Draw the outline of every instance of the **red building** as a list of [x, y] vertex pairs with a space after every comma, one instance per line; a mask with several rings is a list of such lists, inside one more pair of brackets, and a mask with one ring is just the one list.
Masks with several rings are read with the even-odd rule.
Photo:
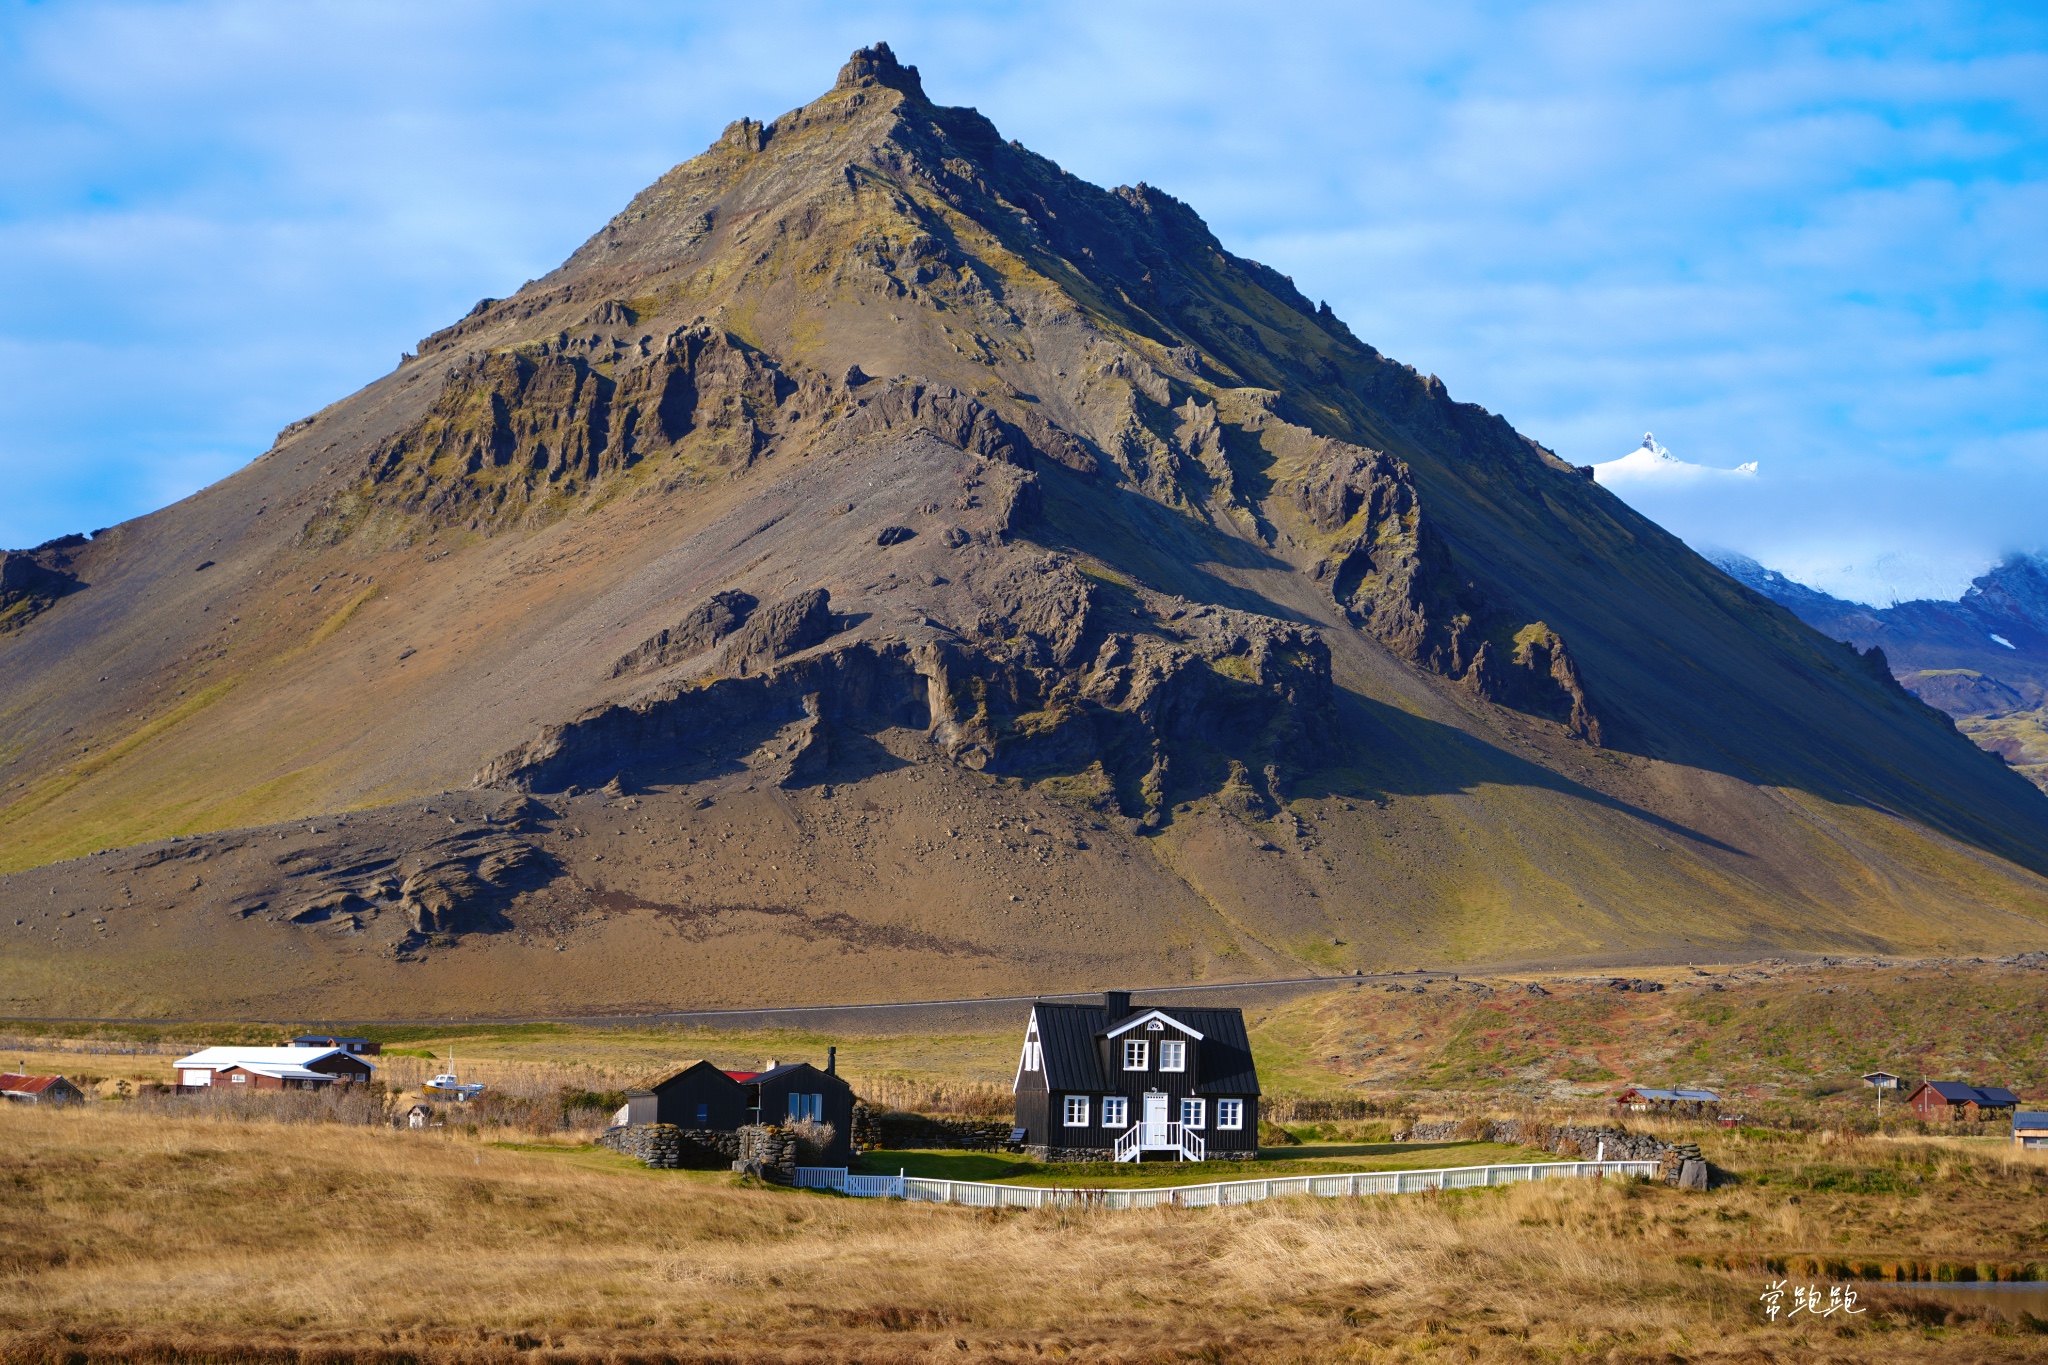
[[1987, 1117], [2010, 1116], [2017, 1108], [2019, 1100], [2013, 1092], [2002, 1087], [1980, 1087], [1958, 1082], [1924, 1081], [1907, 1098], [1905, 1106], [1918, 1117], [1927, 1121], [1978, 1121]]

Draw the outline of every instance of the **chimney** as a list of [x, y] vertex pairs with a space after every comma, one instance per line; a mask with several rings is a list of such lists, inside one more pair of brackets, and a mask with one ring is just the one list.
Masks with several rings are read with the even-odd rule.
[[1103, 1002], [1112, 1024], [1130, 1014], [1131, 1010], [1129, 991], [1106, 991], [1103, 995]]
[[828, 1056], [825, 1070], [827, 1075], [836, 1075], [836, 1046], [828, 1046]]

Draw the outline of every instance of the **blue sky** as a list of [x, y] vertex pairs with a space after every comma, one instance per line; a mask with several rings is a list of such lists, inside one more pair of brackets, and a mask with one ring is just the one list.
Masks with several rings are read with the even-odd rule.
[[1369, 340], [1582, 464], [1618, 458], [1652, 429], [1677, 458], [1719, 468], [1757, 460], [1757, 478], [1629, 485], [1624, 495], [1692, 542], [1734, 548], [1823, 587], [1867, 600], [1956, 591], [2000, 552], [2048, 543], [2048, 8], [2034, 4], [1295, 3], [792, 4], [264, 3], [0, 3], [0, 545], [19, 546], [141, 514], [225, 475], [264, 449], [277, 429], [386, 371], [419, 337], [553, 266], [647, 182], [743, 114], [769, 118], [822, 92], [851, 47], [886, 37], [941, 101], [976, 105], [1005, 132], [1101, 184], [1147, 180], [1194, 204], [1228, 246], [1288, 272]]

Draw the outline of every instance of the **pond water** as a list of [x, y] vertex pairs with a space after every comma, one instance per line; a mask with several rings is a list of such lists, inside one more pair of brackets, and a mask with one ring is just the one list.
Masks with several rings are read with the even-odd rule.
[[1881, 1291], [1885, 1296], [1904, 1295], [1976, 1312], [1995, 1311], [2005, 1318], [2016, 1320], [2024, 1313], [2048, 1320], [2048, 1281], [2028, 1282], [1901, 1282], [1884, 1284]]

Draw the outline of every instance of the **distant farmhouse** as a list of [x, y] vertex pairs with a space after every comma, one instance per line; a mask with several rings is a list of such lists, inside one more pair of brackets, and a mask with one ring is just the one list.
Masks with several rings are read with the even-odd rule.
[[1048, 1161], [1139, 1161], [1148, 1157], [1193, 1160], [1257, 1156], [1259, 1085], [1241, 1009], [1163, 1006], [1133, 1011], [1128, 991], [1105, 992], [1101, 1005], [1038, 1001], [1031, 1008], [1014, 1085], [1016, 1139], [1031, 1156]]
[[1616, 1108], [1623, 1113], [1652, 1114], [1692, 1117], [1710, 1117], [1718, 1112], [1723, 1100], [1717, 1093], [1702, 1089], [1664, 1088], [1631, 1086], [1616, 1097]]
[[0, 1075], [0, 1098], [11, 1103], [42, 1104], [59, 1106], [83, 1102], [85, 1095], [81, 1089], [60, 1075], [30, 1075], [7, 1073]]
[[374, 1065], [339, 1047], [243, 1047], [225, 1046], [208, 1048], [178, 1060], [173, 1066], [178, 1077], [177, 1093], [196, 1093], [216, 1085], [260, 1090], [321, 1089], [336, 1084], [367, 1084], [374, 1075]]
[[289, 1044], [294, 1048], [338, 1048], [355, 1055], [381, 1055], [381, 1044], [364, 1038], [311, 1034], [294, 1037]]
[[2017, 1110], [2019, 1099], [2013, 1092], [2002, 1087], [1980, 1087], [1958, 1082], [1923, 1080], [1904, 1102], [1923, 1121], [1973, 1121], [2010, 1114]]
[[832, 1136], [817, 1160], [821, 1166], [846, 1166], [850, 1160], [854, 1096], [849, 1084], [836, 1075], [836, 1047], [822, 1070], [803, 1062], [771, 1065], [761, 1072], [725, 1071], [705, 1060], [694, 1063], [645, 1088], [628, 1091], [623, 1117], [625, 1125], [668, 1124], [685, 1130], [733, 1132], [744, 1126], [787, 1124], [806, 1120], [831, 1126]]

